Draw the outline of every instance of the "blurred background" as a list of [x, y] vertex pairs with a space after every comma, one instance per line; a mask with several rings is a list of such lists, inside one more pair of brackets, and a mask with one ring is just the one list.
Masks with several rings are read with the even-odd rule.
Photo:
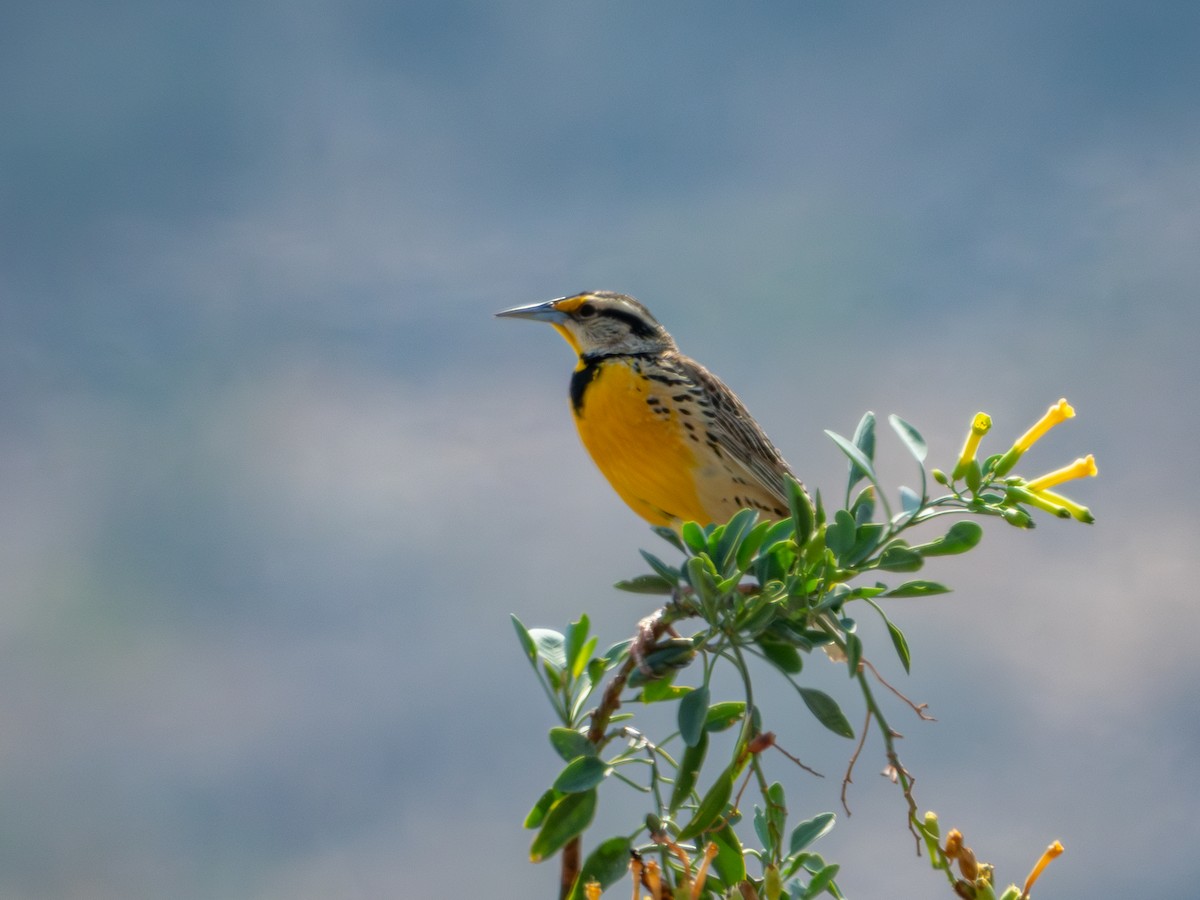
[[[624, 290], [644, 300], [682, 345], [734, 387], [809, 485], [840, 498], [846, 463], [822, 429], [851, 434], [863, 410], [901, 414], [927, 435], [933, 465], [952, 463], [973, 413], [990, 412], [996, 452], [1063, 395], [1080, 413], [1032, 450], [1020, 468], [1029, 477], [1095, 452], [1102, 475], [1065, 491], [1096, 511], [1095, 527], [1042, 519], [1032, 534], [992, 524], [979, 551], [926, 567], [957, 593], [892, 605], [914, 652], [910, 678], [864, 615], [868, 655], [939, 720], [923, 725], [897, 702], [891, 712], [922, 808], [935, 808], [1007, 881], [1019, 880], [1051, 839], [1068, 847], [1038, 886], [1043, 897], [1185, 896], [1195, 890], [1200, 723], [1193, 557], [1200, 535], [1185, 479], [1195, 472], [1200, 203], [1200, 8], [1190, 3], [1089, 2], [976, 4], [409, 2], [68, 2], [7, 5], [0, 19], [0, 890], [7, 898], [553, 897], [556, 865], [531, 866], [520, 820], [560, 766], [543, 734], [554, 723], [507, 621], [560, 628], [587, 610], [604, 645], [626, 638], [652, 601], [609, 586], [643, 570], [638, 547], [671, 553], [610, 491], [577, 442], [565, 399], [572, 355], [550, 328], [491, 318], [494, 311], [590, 288]], [[852, 744], [825, 731], [765, 672], [761, 700], [785, 747], [828, 776], [818, 781], [776, 759], [796, 819], [836, 809], [840, 825], [816, 848], [843, 866], [842, 887], [852, 898], [950, 896], [915, 850], [875, 737], [860, 760], [845, 817], [837, 793]], [[842, 668], [812, 659], [805, 679], [839, 697], [857, 728], [861, 713]], [[883, 424], [879, 452], [890, 484], [914, 483], [913, 463]], [[614, 789], [595, 838], [628, 822]]]

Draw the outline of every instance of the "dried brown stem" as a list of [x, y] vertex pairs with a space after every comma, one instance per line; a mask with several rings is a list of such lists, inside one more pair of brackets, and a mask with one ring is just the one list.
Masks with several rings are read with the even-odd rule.
[[797, 766], [813, 775], [817, 777], [824, 778], [823, 774], [805, 764], [797, 757], [788, 752], [776, 742], [772, 742], [773, 747], [781, 753]]
[[928, 703], [917, 704], [884, 679], [876, 668], [864, 657], [860, 662], [870, 669], [876, 680], [906, 704], [924, 721], [936, 722], [936, 718], [927, 713]]
[[847, 769], [843, 779], [841, 791], [841, 801], [848, 818], [852, 815], [847, 799], [848, 788], [852, 781], [852, 773], [860, 754], [863, 749], [873, 713], [868, 710], [857, 745], [849, 761]]

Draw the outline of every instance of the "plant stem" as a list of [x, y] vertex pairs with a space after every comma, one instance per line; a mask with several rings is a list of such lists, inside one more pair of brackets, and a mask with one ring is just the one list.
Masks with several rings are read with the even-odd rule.
[[[600, 704], [592, 714], [587, 739], [599, 750], [606, 742], [606, 732], [612, 717], [621, 705], [621, 694], [637, 662], [630, 656], [622, 665], [605, 690]], [[581, 863], [581, 836], [576, 836], [565, 845], [561, 854], [560, 887], [560, 900], [567, 899], [579, 875]], [[669, 628], [673, 620], [663, 608], [659, 613], [650, 627], [655, 641]]]
[[577, 836], [567, 843], [562, 852], [561, 858], [562, 862], [560, 873], [560, 900], [565, 900], [570, 894], [580, 871], [581, 838]]

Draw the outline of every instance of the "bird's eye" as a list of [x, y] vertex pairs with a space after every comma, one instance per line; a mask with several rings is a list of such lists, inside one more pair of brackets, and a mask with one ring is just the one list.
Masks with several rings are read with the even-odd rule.
[[582, 318], [589, 318], [595, 315], [597, 311], [595, 305], [589, 302], [584, 302], [578, 309], [578, 315]]

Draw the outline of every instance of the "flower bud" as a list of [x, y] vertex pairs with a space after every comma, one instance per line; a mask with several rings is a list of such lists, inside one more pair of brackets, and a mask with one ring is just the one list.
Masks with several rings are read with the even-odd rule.
[[1034, 493], [1019, 485], [1007, 485], [1005, 489], [1008, 501], [1022, 503], [1033, 506], [1060, 518], [1067, 518], [1071, 516], [1070, 512], [1063, 506], [1053, 502], [1042, 493]]
[[1042, 490], [1037, 493], [1049, 502], [1067, 510], [1072, 517], [1085, 524], [1092, 524], [1096, 521], [1089, 509], [1057, 493], [1047, 490]]
[[961, 832], [956, 829], [952, 829], [947, 835], [943, 851], [947, 858], [956, 859], [963, 846], [963, 838]]
[[1017, 507], [1005, 507], [1000, 510], [1002, 516], [1006, 521], [1015, 526], [1025, 528], [1032, 527], [1032, 518], [1026, 511]]
[[959, 850], [958, 861], [959, 868], [964, 878], [972, 882], [976, 881], [979, 874], [979, 870], [976, 858], [974, 852], [968, 847], [964, 846]]
[[770, 900], [778, 900], [782, 894], [783, 888], [782, 879], [778, 868], [772, 864], [765, 869], [764, 876], [764, 886], [766, 897]]

